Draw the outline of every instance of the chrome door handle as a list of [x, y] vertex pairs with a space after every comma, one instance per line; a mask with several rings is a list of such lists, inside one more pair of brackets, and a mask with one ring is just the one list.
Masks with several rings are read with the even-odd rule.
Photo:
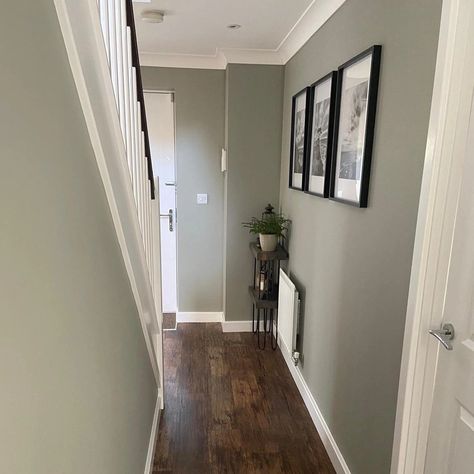
[[169, 223], [169, 231], [172, 232], [174, 231], [174, 223], [173, 218], [174, 212], [173, 214], [173, 209], [169, 209], [169, 212], [166, 214], [160, 214], [160, 218], [163, 217], [169, 218], [168, 219]]
[[441, 329], [430, 329], [429, 334], [433, 335], [443, 346], [446, 350], [452, 350], [453, 348], [452, 344], [449, 341], [453, 340], [455, 333], [453, 325], [449, 323], [445, 323]]

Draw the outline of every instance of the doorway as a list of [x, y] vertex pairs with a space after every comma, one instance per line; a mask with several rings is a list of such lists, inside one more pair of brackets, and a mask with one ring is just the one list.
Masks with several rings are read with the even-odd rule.
[[145, 99], [148, 121], [150, 143], [154, 174], [158, 181], [158, 186], [160, 209], [161, 247], [161, 277], [163, 324], [163, 329], [173, 329], [176, 323], [177, 301], [178, 296], [177, 287], [177, 204], [175, 137], [175, 125], [174, 92], [145, 91]]

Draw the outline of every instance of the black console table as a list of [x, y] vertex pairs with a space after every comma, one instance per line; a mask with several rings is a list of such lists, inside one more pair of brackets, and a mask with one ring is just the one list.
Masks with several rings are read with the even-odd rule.
[[[278, 296], [278, 288], [280, 261], [288, 260], [289, 256], [288, 252], [279, 244], [275, 251], [270, 252], [261, 250], [260, 246], [255, 242], [251, 242], [250, 247], [254, 260], [253, 284], [248, 288], [252, 299], [252, 328], [253, 332], [257, 337], [257, 344], [260, 349], [265, 349], [267, 335], [269, 335], [272, 349], [276, 350], [278, 333], [277, 326]], [[263, 321], [263, 328], [260, 327]]]

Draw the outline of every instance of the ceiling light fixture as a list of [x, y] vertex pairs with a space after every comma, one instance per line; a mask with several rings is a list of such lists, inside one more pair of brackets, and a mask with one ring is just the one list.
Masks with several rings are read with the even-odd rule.
[[160, 11], [156, 10], [147, 10], [142, 12], [141, 17], [142, 21], [149, 23], [162, 23], [164, 19], [164, 13]]
[[241, 29], [241, 25], [239, 24], [229, 24], [231, 25], [227, 25], [227, 28], [231, 30]]

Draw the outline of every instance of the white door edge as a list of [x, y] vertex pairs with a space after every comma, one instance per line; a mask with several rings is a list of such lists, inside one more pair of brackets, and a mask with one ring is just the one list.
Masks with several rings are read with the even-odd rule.
[[391, 474], [411, 474], [420, 473], [420, 466], [424, 465], [432, 403], [438, 350], [428, 344], [428, 328], [441, 323], [442, 303], [438, 290], [446, 285], [450, 254], [446, 250], [446, 238], [453, 234], [455, 215], [449, 216], [450, 207], [461, 189], [461, 179], [453, 179], [459, 165], [453, 161], [449, 149], [450, 144], [448, 107], [456, 107], [459, 97], [456, 81], [455, 59], [459, 46], [456, 42], [458, 30], [458, 14], [463, 3], [470, 0], [443, 0], [436, 67], [419, 207], [409, 291], [397, 407], [391, 469]]
[[[176, 199], [174, 209], [176, 213], [174, 220], [175, 246], [176, 244], [175, 253], [175, 269], [174, 267], [175, 277], [174, 286], [175, 298], [171, 305], [168, 297], [164, 299], [162, 294], [161, 305], [161, 309], [162, 313], [177, 313], [178, 311], [179, 292], [178, 283], [178, 267], [179, 269], [178, 260], [178, 212], [177, 191], [174, 199]], [[177, 147], [176, 138], [177, 134], [176, 127], [176, 119], [175, 94], [175, 90], [168, 90], [144, 88], [145, 100], [146, 103], [146, 96], [153, 94], [170, 96], [173, 104], [172, 111], [173, 129], [174, 169], [174, 182], [177, 187]], [[163, 181], [162, 186], [167, 185]], [[159, 176], [154, 178], [159, 180]], [[149, 136], [153, 139], [152, 135]], [[149, 123], [151, 120], [149, 117]], [[161, 270], [163, 272], [163, 266]]]

